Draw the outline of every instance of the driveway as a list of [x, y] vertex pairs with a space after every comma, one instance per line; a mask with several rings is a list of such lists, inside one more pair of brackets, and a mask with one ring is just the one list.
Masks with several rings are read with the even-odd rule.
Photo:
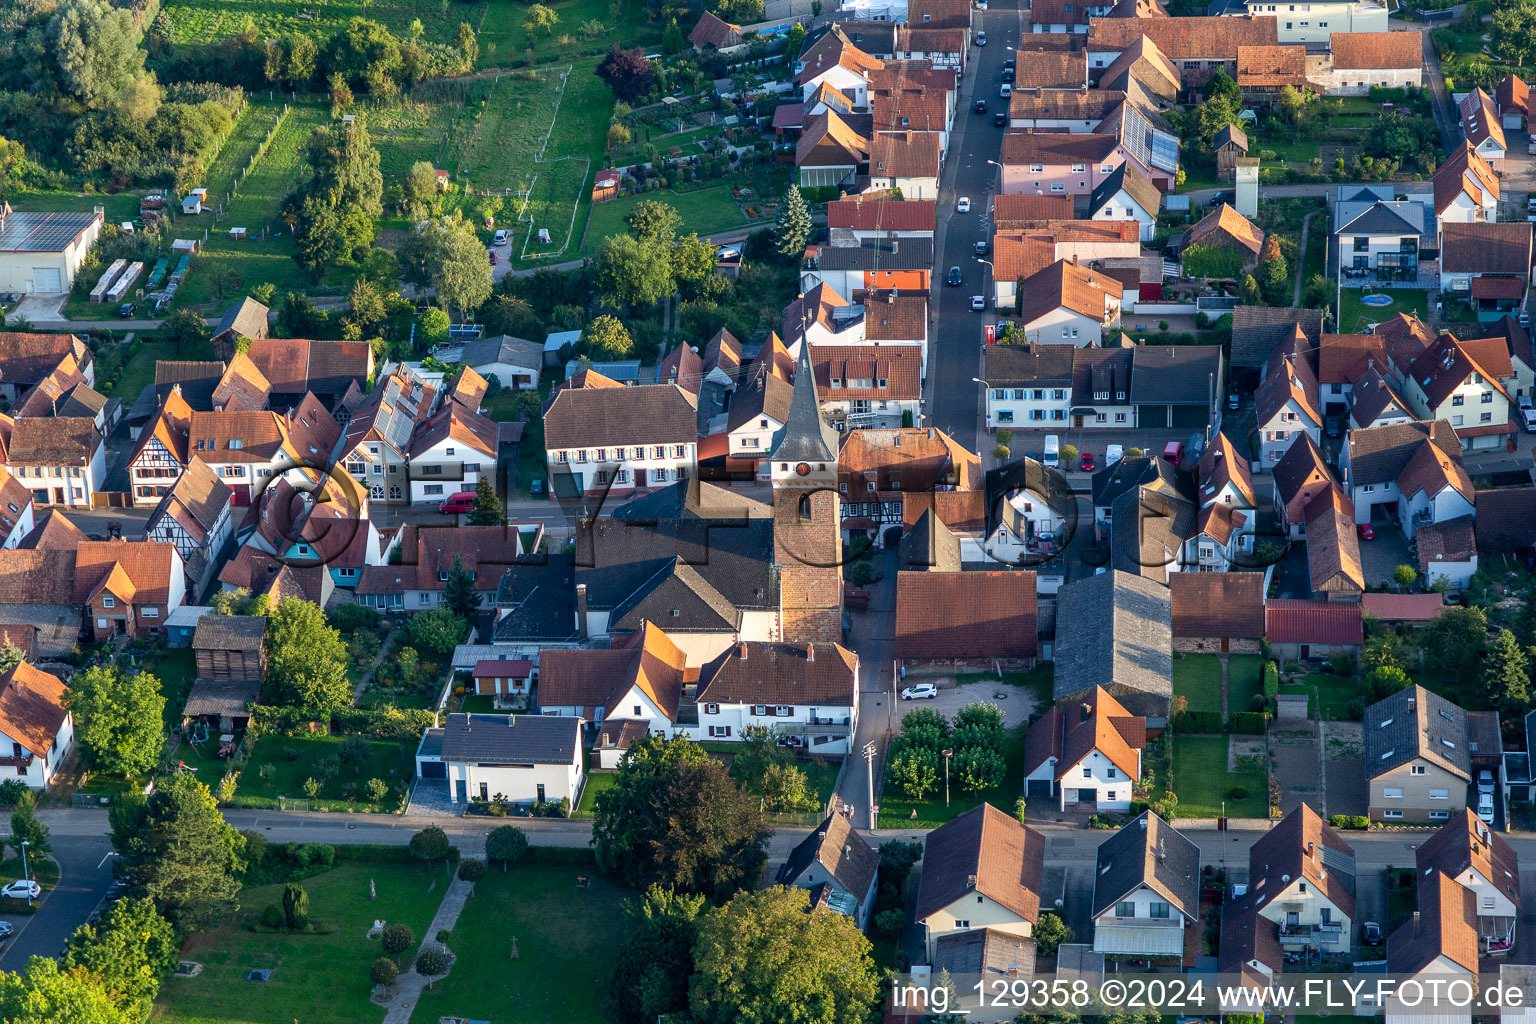
[[1376, 539], [1368, 541], [1361, 540], [1359, 545], [1365, 582], [1367, 586], [1391, 583], [1396, 566], [1406, 564], [1417, 566], [1417, 559], [1410, 550], [1410, 543], [1402, 531], [1383, 515], [1372, 516]]
[[925, 675], [909, 677], [906, 686], [916, 682], [936, 682], [939, 686], [938, 697], [931, 699], [897, 702], [897, 713], [900, 718], [920, 708], [932, 709], [951, 719], [963, 706], [980, 701], [995, 703], [1003, 714], [1005, 728], [1027, 723], [1034, 707], [1033, 696], [1025, 689], [998, 682], [973, 682], [955, 685], [952, 677]]
[[112, 852], [109, 840], [104, 836], [55, 835], [54, 854], [61, 867], [60, 885], [43, 899], [38, 913], [29, 917], [12, 915], [4, 916], [18, 931], [0, 954], [0, 970], [20, 971], [31, 956], [55, 956], [64, 949], [66, 938], [86, 921], [101, 902], [112, 879]]

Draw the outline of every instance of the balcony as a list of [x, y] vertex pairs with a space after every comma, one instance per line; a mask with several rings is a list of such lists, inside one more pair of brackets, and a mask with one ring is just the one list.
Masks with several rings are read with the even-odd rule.
[[1305, 948], [1319, 948], [1323, 946], [1337, 946], [1343, 934], [1343, 926], [1338, 921], [1313, 925], [1282, 925], [1279, 930], [1279, 938], [1282, 949], [1293, 950]]

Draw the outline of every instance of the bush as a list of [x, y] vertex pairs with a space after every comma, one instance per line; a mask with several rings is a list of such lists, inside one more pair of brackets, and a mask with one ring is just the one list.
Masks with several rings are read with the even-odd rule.
[[285, 917], [282, 908], [276, 903], [270, 903], [264, 909], [261, 916], [260, 923], [266, 928], [279, 929], [285, 926]]
[[894, 941], [898, 939], [905, 924], [905, 911], [901, 909], [888, 909], [875, 915], [872, 922], [875, 935], [879, 938], [889, 941]]
[[398, 957], [406, 953], [415, 942], [414, 933], [410, 927], [402, 923], [396, 923], [385, 928], [381, 937], [382, 947], [385, 953], [391, 956]]
[[1175, 732], [1207, 734], [1218, 734], [1223, 732], [1222, 717], [1219, 712], [1209, 711], [1186, 711], [1174, 724]]
[[418, 974], [428, 977], [436, 976], [444, 974], [446, 970], [446, 956], [438, 949], [427, 949], [420, 954], [415, 963], [415, 969]]
[[245, 860], [247, 865], [252, 866], [259, 865], [264, 862], [267, 856], [269, 845], [266, 837], [262, 834], [253, 830], [241, 830], [240, 835], [245, 839]]
[[448, 856], [450, 845], [445, 832], [437, 826], [429, 826], [413, 834], [408, 846], [412, 857], [421, 861], [436, 861]]
[[1265, 663], [1263, 671], [1263, 694], [1268, 697], [1274, 697], [1278, 695], [1279, 679], [1279, 669], [1277, 663], [1272, 660]]
[[994, 457], [1000, 461], [1006, 461], [1010, 459], [1011, 455], [1010, 449], [1007, 446], [999, 444], [994, 450]]
[[298, 883], [290, 883], [284, 889], [282, 900], [285, 923], [290, 930], [302, 931], [309, 923], [310, 901], [306, 890]]
[[1330, 815], [1329, 824], [1336, 829], [1367, 830], [1370, 824], [1368, 817], [1361, 815]]
[[1250, 707], [1253, 712], [1263, 712], [1267, 707], [1269, 698], [1262, 694], [1253, 694], [1250, 700]]
[[1245, 787], [1237, 786], [1227, 791], [1225, 795], [1226, 799], [1234, 801], [1239, 801], [1247, 799], [1249, 795], [1248, 791]]
[[478, 859], [468, 859], [461, 863], [457, 873], [460, 879], [473, 883], [482, 880], [486, 873], [486, 862]]
[[374, 985], [387, 986], [395, 981], [399, 973], [398, 967], [394, 961], [388, 957], [380, 957], [374, 961], [370, 969], [370, 979]]
[[1263, 735], [1267, 728], [1267, 717], [1264, 713], [1250, 711], [1233, 713], [1230, 717], [1229, 728], [1232, 733], [1254, 735]]

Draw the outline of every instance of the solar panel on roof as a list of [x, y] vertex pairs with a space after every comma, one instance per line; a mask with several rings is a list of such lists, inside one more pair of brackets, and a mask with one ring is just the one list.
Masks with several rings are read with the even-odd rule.
[[80, 213], [58, 212], [47, 213], [19, 211], [0, 218], [0, 251], [21, 252], [61, 252], [78, 236], [92, 225], [101, 216], [96, 213]]

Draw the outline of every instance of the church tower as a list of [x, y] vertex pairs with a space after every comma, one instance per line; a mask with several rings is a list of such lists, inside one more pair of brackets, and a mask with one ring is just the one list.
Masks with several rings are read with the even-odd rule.
[[821, 415], [808, 345], [802, 338], [787, 423], [771, 455], [771, 477], [774, 494], [774, 562], [780, 578], [780, 636], [786, 643], [799, 644], [842, 642], [842, 552], [837, 467], [838, 435]]

